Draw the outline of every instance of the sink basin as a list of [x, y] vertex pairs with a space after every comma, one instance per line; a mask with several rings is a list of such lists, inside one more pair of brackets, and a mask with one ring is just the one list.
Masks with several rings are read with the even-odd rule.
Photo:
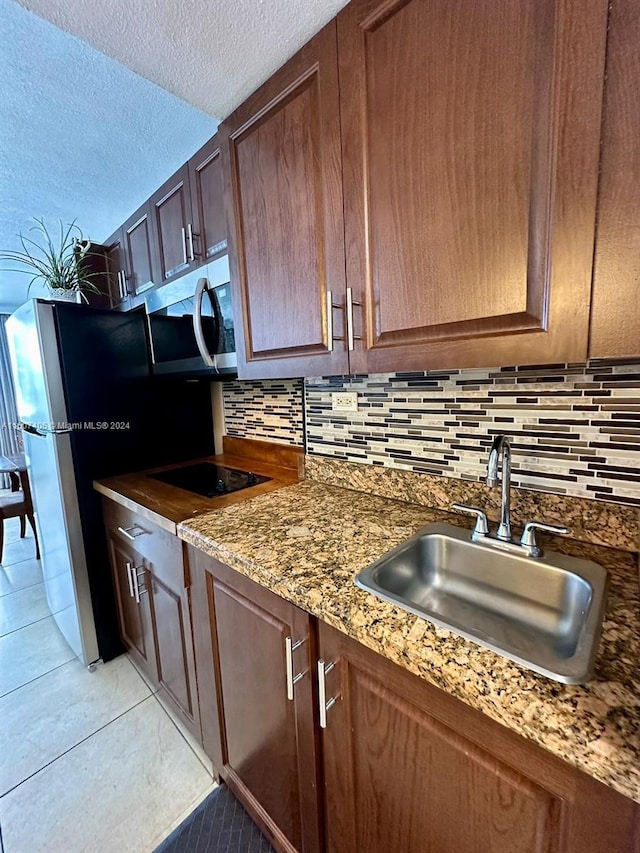
[[551, 552], [538, 559], [505, 551], [471, 541], [469, 531], [443, 522], [428, 526], [361, 572], [355, 580], [359, 587], [518, 663], [557, 681], [574, 684], [586, 682], [591, 676], [603, 619], [607, 582], [606, 570], [595, 563]]

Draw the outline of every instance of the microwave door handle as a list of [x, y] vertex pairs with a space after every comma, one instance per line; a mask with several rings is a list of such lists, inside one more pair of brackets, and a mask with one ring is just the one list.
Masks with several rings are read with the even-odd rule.
[[196, 342], [200, 353], [206, 365], [217, 369], [215, 357], [208, 352], [205, 340], [202, 322], [202, 306], [204, 294], [208, 289], [208, 281], [205, 277], [199, 279], [197, 284], [194, 301], [193, 323]]

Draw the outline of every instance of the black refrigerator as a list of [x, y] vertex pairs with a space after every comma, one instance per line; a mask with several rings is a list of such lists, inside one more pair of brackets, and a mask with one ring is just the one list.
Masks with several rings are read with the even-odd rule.
[[16, 311], [6, 324], [29, 476], [40, 538], [44, 580], [48, 603], [58, 626], [80, 660], [87, 666], [99, 659], [106, 661], [122, 652], [118, 633], [116, 611], [99, 495], [93, 490], [92, 480], [212, 454], [214, 443], [210, 384], [209, 380], [152, 377], [145, 314], [141, 312], [122, 313], [70, 303], [31, 300]]

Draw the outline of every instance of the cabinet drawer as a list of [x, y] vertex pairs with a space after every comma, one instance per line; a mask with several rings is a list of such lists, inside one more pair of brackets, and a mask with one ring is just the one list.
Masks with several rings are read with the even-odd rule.
[[189, 586], [185, 576], [181, 541], [177, 537], [138, 514], [108, 499], [103, 499], [105, 525], [112, 534], [135, 549], [144, 559], [152, 564], [154, 575], [173, 588]]

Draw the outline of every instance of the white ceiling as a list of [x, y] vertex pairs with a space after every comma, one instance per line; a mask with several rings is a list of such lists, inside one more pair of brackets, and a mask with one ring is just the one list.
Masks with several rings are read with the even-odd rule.
[[[49, 226], [75, 219], [92, 239], [102, 241], [182, 163], [216, 131], [217, 119], [222, 119], [344, 6], [347, 0], [210, 0], [20, 0], [0, 0], [0, 249], [16, 249], [18, 232], [27, 233], [32, 216], [43, 217]], [[25, 299], [28, 277], [0, 270], [0, 314], [11, 310]]]

